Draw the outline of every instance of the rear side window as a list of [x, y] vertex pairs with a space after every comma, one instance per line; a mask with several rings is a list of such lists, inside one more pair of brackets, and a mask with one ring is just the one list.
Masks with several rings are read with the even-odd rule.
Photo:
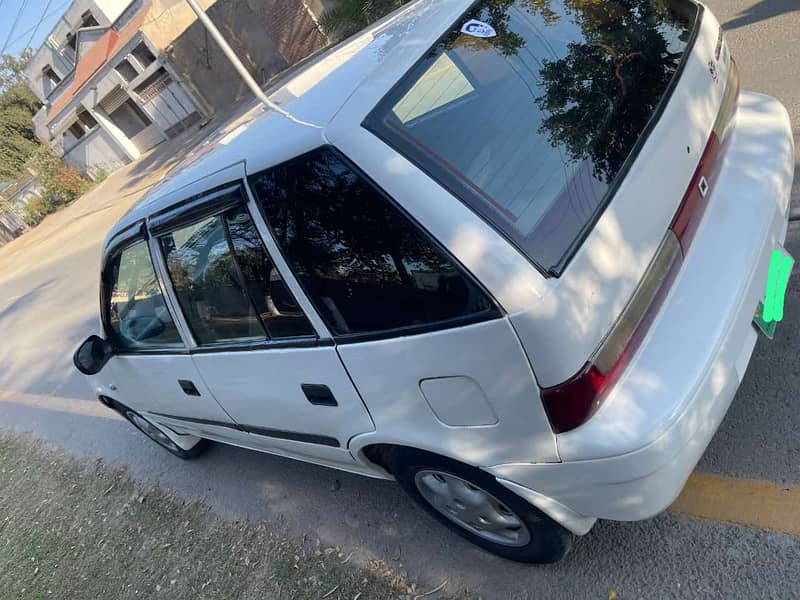
[[140, 241], [123, 250], [111, 263], [109, 276], [110, 286], [108, 297], [108, 323], [112, 331], [116, 345], [125, 350], [143, 350], [184, 348], [182, 341], [165, 303], [153, 266], [146, 242]]
[[365, 126], [438, 180], [515, 243], [542, 271], [559, 275], [608, 202], [610, 194], [637, 150], [671, 87], [690, 42], [699, 8], [686, 0], [607, 0], [583, 2], [532, 2], [528, 0], [484, 0], [475, 4], [399, 83], [368, 117]]
[[338, 337], [381, 333], [439, 325], [443, 327], [496, 316], [497, 311], [484, 292], [434, 243], [394, 206], [392, 202], [331, 148], [326, 146], [252, 177], [251, 183], [276, 240], [308, 295], [332, 332]]
[[270, 261], [255, 227], [245, 209], [236, 208], [160, 237], [168, 272], [184, 315], [199, 345], [264, 342], [272, 338], [288, 338], [315, 335], [312, 328]]

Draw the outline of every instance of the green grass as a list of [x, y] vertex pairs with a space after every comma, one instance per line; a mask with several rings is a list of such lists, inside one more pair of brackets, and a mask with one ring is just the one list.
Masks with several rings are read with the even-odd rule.
[[[355, 566], [341, 550], [302, 543], [274, 524], [224, 521], [199, 503], [186, 503], [156, 487], [143, 488], [123, 473], [100, 462], [88, 463], [46, 449], [25, 437], [0, 437], [0, 599], [61, 599], [162, 598], [345, 599], [422, 598], [424, 592], [379, 561]], [[451, 597], [438, 592], [424, 598]]]

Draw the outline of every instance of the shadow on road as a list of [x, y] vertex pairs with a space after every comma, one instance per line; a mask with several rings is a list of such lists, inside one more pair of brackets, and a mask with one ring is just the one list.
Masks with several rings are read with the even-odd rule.
[[743, 27], [781, 15], [800, 10], [797, 0], [761, 0], [760, 2], [749, 8], [741, 13], [735, 18], [724, 24], [724, 28], [730, 30]]

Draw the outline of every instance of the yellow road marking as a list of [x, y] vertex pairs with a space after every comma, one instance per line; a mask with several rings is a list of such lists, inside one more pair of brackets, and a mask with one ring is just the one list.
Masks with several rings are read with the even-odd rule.
[[[696, 472], [690, 477], [681, 494], [668, 510], [673, 513], [716, 521], [733, 523], [763, 530], [800, 536], [800, 486], [785, 486], [763, 481], [739, 479]], [[0, 390], [0, 408], [4, 404], [13, 404], [84, 416], [117, 419], [122, 417], [95, 401], [64, 397], [30, 394]]]
[[670, 508], [670, 512], [717, 521], [733, 523], [764, 530], [800, 536], [800, 487], [786, 486], [763, 481], [737, 479], [710, 474], [694, 473], [689, 479], [682, 493]]
[[98, 400], [72, 398], [59, 396], [42, 395], [0, 390], [0, 408], [4, 404], [8, 404], [59, 412], [82, 416], [113, 419], [122, 419], [118, 414], [104, 406]]

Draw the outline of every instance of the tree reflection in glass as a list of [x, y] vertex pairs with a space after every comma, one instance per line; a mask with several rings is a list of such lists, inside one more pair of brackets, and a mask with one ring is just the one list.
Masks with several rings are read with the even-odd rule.
[[[479, 3], [412, 69], [368, 117], [365, 125], [431, 174], [512, 239], [542, 268], [554, 274], [560, 273], [580, 239], [608, 202], [608, 193], [646, 131], [678, 69], [690, 37], [697, 6], [684, 0], [485, 0]], [[462, 23], [475, 18], [492, 26], [498, 35], [481, 39], [461, 32]]]

